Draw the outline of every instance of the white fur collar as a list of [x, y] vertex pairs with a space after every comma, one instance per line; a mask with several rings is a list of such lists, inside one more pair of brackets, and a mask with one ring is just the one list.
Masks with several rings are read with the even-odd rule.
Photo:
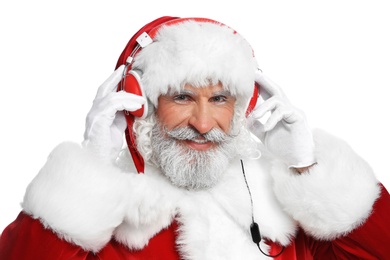
[[[186, 191], [173, 186], [154, 168], [147, 165], [144, 176], [153, 179], [148, 187], [143, 187], [143, 192], [146, 198], [153, 198], [157, 190], [163, 197], [159, 196], [156, 202], [160, 206], [141, 205], [140, 211], [144, 211], [143, 206], [148, 208], [146, 215], [159, 216], [142, 225], [133, 226], [123, 223], [116, 231], [116, 238], [123, 243], [127, 244], [130, 248], [143, 248], [139, 241], [147, 242], [157, 231], [167, 226], [175, 214], [180, 225], [180, 230], [177, 243], [183, 256], [189, 259], [236, 259], [241, 258], [246, 254], [245, 259], [258, 259], [260, 253], [257, 247], [251, 240], [249, 228], [252, 221], [251, 202], [242, 171], [239, 159], [234, 159], [221, 182], [212, 189], [201, 191]], [[262, 235], [269, 239], [287, 245], [294, 234], [296, 226], [295, 222], [282, 211], [272, 192], [271, 178], [259, 162], [248, 160], [244, 162], [246, 169], [246, 174], [252, 193], [254, 205], [254, 217], [260, 227]], [[168, 208], [160, 208], [161, 204]]]

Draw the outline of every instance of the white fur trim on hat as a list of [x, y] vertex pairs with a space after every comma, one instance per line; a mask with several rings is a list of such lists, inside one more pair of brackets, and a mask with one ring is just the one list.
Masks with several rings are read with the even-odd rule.
[[144, 48], [134, 57], [133, 69], [142, 70], [142, 83], [147, 96], [156, 107], [158, 98], [161, 94], [165, 94], [171, 89], [178, 91], [186, 84], [190, 84], [196, 87], [200, 87], [221, 82], [224, 88], [229, 90], [232, 95], [244, 98], [243, 104], [252, 96], [254, 88], [254, 77], [257, 66], [251, 46], [245, 39], [229, 27], [216, 23], [188, 20], [180, 23], [161, 27], [154, 38], [154, 42]]

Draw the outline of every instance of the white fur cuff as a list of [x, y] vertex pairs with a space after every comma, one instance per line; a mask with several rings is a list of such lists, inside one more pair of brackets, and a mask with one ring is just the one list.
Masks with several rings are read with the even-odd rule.
[[380, 190], [376, 179], [370, 166], [351, 149], [345, 142], [316, 129], [313, 133], [315, 141], [317, 164], [307, 172], [299, 174], [292, 170], [288, 170], [284, 164], [276, 163], [271, 171], [275, 181], [274, 188], [277, 197], [287, 212], [311, 235], [320, 239], [331, 239], [346, 233], [357, 227], [369, 216], [373, 204], [379, 195]]
[[75, 143], [63, 143], [53, 150], [44, 166], [28, 187], [22, 204], [24, 211], [35, 218], [39, 218], [41, 222], [55, 232], [61, 238], [81, 246], [86, 250], [97, 251], [105, 245], [111, 238], [114, 229], [122, 222], [125, 215], [126, 204], [123, 198], [129, 183], [129, 177], [114, 166], [101, 163], [91, 152]]

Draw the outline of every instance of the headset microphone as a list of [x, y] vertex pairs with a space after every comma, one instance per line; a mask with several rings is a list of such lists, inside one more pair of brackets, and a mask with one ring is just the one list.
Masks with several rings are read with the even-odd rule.
[[250, 228], [252, 239], [254, 243], [259, 244], [261, 241], [261, 236], [259, 228], [257, 223], [256, 222], [252, 222], [252, 225], [251, 223]]
[[266, 256], [275, 258], [276, 257], [282, 254], [285, 248], [284, 245], [282, 248], [280, 252], [274, 255], [271, 255], [266, 253], [261, 249], [260, 244], [260, 243], [262, 239], [260, 231], [258, 224], [254, 221], [253, 208], [253, 204], [252, 195], [246, 178], [244, 166], [242, 159], [241, 162], [242, 171], [246, 185], [250, 198], [251, 206], [252, 218], [252, 222], [250, 226], [250, 231], [253, 242], [256, 244], [262, 254]]

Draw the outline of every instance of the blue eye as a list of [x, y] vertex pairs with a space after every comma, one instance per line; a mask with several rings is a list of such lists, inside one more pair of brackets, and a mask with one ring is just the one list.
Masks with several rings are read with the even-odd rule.
[[175, 95], [173, 98], [173, 100], [180, 103], [182, 102], [186, 102], [190, 100], [190, 96], [189, 96], [185, 94], [177, 94], [179, 95]]
[[185, 95], [179, 94], [181, 95], [178, 95], [174, 96], [174, 100], [186, 100], [188, 97]]
[[182, 100], [187, 99], [187, 96], [185, 95], [177, 95], [173, 98], [176, 100]]
[[220, 95], [218, 96], [212, 97], [211, 100], [213, 102], [222, 103], [227, 101], [227, 97], [225, 96]]

